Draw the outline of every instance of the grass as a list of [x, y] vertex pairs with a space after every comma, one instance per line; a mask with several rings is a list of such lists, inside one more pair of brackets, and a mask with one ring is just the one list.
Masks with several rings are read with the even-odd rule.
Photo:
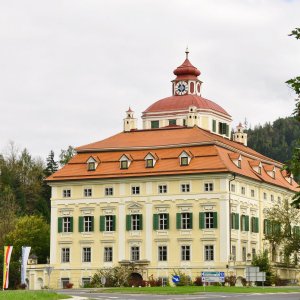
[[263, 287], [265, 288], [259, 287], [225, 287], [209, 286], [205, 287], [205, 292], [204, 287], [200, 286], [183, 286], [181, 287], [159, 287], [127, 288], [110, 288], [97, 291], [103, 293], [113, 293], [136, 294], [191, 294], [207, 292], [212, 293], [281, 293], [300, 292], [300, 287]]
[[7, 300], [36, 300], [34, 299], [43, 300], [54, 300], [72, 298], [69, 296], [65, 295], [61, 295], [54, 292], [40, 291], [26, 291], [19, 290], [15, 291], [0, 291], [0, 300], [4, 299]]

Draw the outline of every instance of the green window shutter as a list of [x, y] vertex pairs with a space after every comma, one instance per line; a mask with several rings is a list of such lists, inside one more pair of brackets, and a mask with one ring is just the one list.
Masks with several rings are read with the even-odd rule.
[[231, 213], [231, 229], [235, 229], [235, 214], [233, 213]]
[[158, 230], [158, 216], [159, 218], [158, 214], [153, 214], [153, 230]]
[[204, 229], [205, 227], [205, 219], [204, 212], [200, 212], [199, 215], [199, 227], [200, 229]]
[[131, 215], [126, 215], [126, 230], [129, 231], [131, 230]]
[[78, 228], [79, 232], [83, 232], [84, 231], [83, 228], [83, 220], [84, 220], [82, 216], [80, 216], [79, 219]]
[[249, 216], [245, 216], [245, 231], [249, 231]]
[[244, 223], [244, 215], [241, 215], [240, 221], [240, 225], [241, 231], [245, 231], [243, 230], [245, 229], [243, 225]]
[[239, 230], [239, 215], [237, 212], [235, 215], [235, 229]]
[[94, 231], [94, 216], [92, 216], [91, 219], [91, 231]]
[[267, 227], [266, 234], [271, 234], [272, 232], [272, 225], [270, 220], [267, 220]]
[[251, 218], [250, 226], [251, 224], [250, 228], [251, 227], [250, 231], [251, 229], [251, 233], [252, 231], [254, 234], [255, 230], [255, 219], [256, 218], [252, 217]]
[[139, 214], [140, 226], [140, 230], [143, 230], [143, 215], [141, 214]]
[[170, 228], [169, 223], [170, 217], [169, 219], [169, 214], [166, 214], [167, 220], [167, 224], [166, 229], [169, 229]]
[[212, 120], [212, 128], [213, 132], [216, 132], [216, 120]]
[[189, 213], [190, 221], [190, 225], [189, 229], [192, 229], [193, 227], [193, 213]]
[[62, 222], [63, 224], [63, 219], [64, 218], [60, 217], [58, 219], [58, 233], [61, 233], [63, 230], [62, 226], [63, 228]]
[[268, 234], [268, 220], [266, 219], [264, 219], [263, 224], [263, 232], [265, 235]]
[[213, 212], [213, 227], [216, 228], [218, 227], [217, 212]]
[[229, 125], [227, 124], [225, 124], [226, 128], [226, 136], [229, 136]]
[[70, 232], [73, 232], [73, 217], [70, 217]]
[[181, 213], [176, 213], [176, 229], [181, 229]]
[[256, 224], [256, 233], [259, 233], [259, 218], [257, 217], [255, 218]]
[[100, 230], [101, 232], [105, 231], [105, 216], [100, 216]]
[[116, 231], [116, 215], [113, 215], [113, 219], [112, 230], [115, 231]]

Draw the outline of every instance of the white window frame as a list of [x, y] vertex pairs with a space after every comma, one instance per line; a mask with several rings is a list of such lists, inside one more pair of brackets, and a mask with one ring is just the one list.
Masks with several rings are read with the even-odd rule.
[[204, 185], [204, 191], [206, 192], [210, 192], [214, 191], [214, 182], [205, 182]]
[[204, 261], [213, 261], [215, 260], [215, 256], [214, 245], [210, 245], [212, 244], [208, 245], [204, 245]]
[[84, 232], [92, 232], [92, 216], [83, 216], [83, 226]]
[[168, 192], [168, 188], [167, 184], [159, 184], [158, 187], [158, 194], [166, 194]]
[[83, 247], [82, 250], [82, 262], [85, 263], [91, 263], [92, 261], [92, 251], [91, 247]]
[[214, 227], [214, 216], [213, 212], [204, 212], [204, 221], [205, 229], [213, 229]]
[[181, 245], [181, 261], [191, 261], [191, 245]]
[[132, 186], [131, 187], [131, 194], [134, 195], [140, 195], [141, 189], [139, 185], [134, 185]]
[[110, 186], [109, 187], [105, 187], [104, 190], [105, 197], [106, 196], [113, 196], [114, 194], [114, 187]]
[[62, 217], [62, 232], [66, 233], [70, 233], [71, 231], [71, 217], [68, 217], [64, 216], [66, 217]]
[[85, 188], [84, 189], [84, 193], [83, 193], [85, 198], [93, 197], [92, 196], [92, 188], [91, 187], [87, 187]]
[[68, 247], [65, 247], [61, 248], [61, 263], [70, 263], [70, 248]]
[[159, 213], [158, 216], [158, 226], [159, 230], [167, 230], [167, 228], [168, 214], [166, 213]]
[[168, 247], [165, 245], [159, 245], [158, 248], [158, 261], [167, 261], [168, 259]]
[[114, 219], [113, 215], [105, 215], [105, 231], [108, 232], [112, 232], [113, 230], [113, 223]]
[[64, 190], [63, 188], [62, 194], [63, 198], [71, 198], [72, 192], [71, 194], [71, 189], [69, 188], [65, 188]]
[[191, 191], [191, 187], [190, 183], [182, 183], [181, 186], [181, 192], [184, 193], [189, 193]]
[[103, 251], [104, 255], [103, 260], [104, 258], [104, 262], [113, 262], [113, 247], [111, 246], [106, 246]]
[[131, 230], [136, 231], [141, 230], [140, 214], [132, 214], [131, 217]]
[[140, 259], [140, 247], [138, 246], [131, 246], [130, 249], [130, 255], [131, 261], [139, 261]]

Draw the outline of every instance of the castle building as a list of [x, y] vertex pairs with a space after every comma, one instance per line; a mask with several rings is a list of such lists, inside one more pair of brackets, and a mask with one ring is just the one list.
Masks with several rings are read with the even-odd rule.
[[[247, 135], [240, 124], [231, 139], [231, 116], [218, 104], [201, 96], [200, 71], [189, 62], [187, 50], [185, 62], [173, 71], [176, 78], [172, 82], [172, 96], [156, 101], [142, 113], [143, 129], [138, 129], [133, 110], [129, 109], [123, 122], [123, 131], [103, 140], [76, 148], [77, 154], [62, 168], [47, 179], [52, 190], [51, 205], [51, 247], [50, 264], [45, 266], [35, 265], [29, 266], [28, 275], [30, 288], [35, 289], [45, 285], [58, 288], [72, 282], [76, 288], [88, 281], [98, 269], [119, 266], [132, 266], [133, 277], [147, 280], [151, 276], [167, 281], [175, 270], [181, 270], [193, 279], [206, 270], [222, 271], [244, 277], [245, 267], [254, 254], [268, 246], [264, 239], [265, 216], [263, 210], [287, 198], [291, 198], [297, 189], [296, 181], [281, 170], [282, 164], [259, 153], [247, 146]], [[278, 252], [276, 260], [281, 260]]]

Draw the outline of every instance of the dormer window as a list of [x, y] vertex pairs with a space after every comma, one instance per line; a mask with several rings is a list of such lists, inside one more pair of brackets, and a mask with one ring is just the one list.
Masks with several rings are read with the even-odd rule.
[[275, 166], [273, 165], [264, 165], [264, 168], [268, 175], [271, 177], [275, 179], [276, 171]]
[[229, 156], [233, 163], [239, 168], [241, 168], [241, 166], [242, 156], [238, 153], [230, 153]]
[[258, 160], [253, 160], [255, 161], [250, 161], [249, 163], [252, 168], [256, 173], [261, 174], [262, 166], [261, 162]]
[[86, 163], [87, 163], [87, 170], [90, 171], [95, 171], [97, 167], [98, 163], [97, 159], [95, 159], [95, 158], [91, 156], [90, 158], [89, 156], [89, 158]]
[[189, 154], [185, 151], [184, 151], [180, 154], [179, 158], [181, 167], [182, 166], [188, 166], [190, 162], [191, 158], [191, 155]]
[[120, 159], [119, 162], [120, 160], [120, 169], [128, 169], [130, 165], [132, 160], [130, 155], [124, 154], [123, 154]]
[[145, 167], [148, 168], [153, 168], [156, 163], [157, 159], [157, 158], [154, 154], [150, 153], [148, 153], [144, 159], [145, 159]]

